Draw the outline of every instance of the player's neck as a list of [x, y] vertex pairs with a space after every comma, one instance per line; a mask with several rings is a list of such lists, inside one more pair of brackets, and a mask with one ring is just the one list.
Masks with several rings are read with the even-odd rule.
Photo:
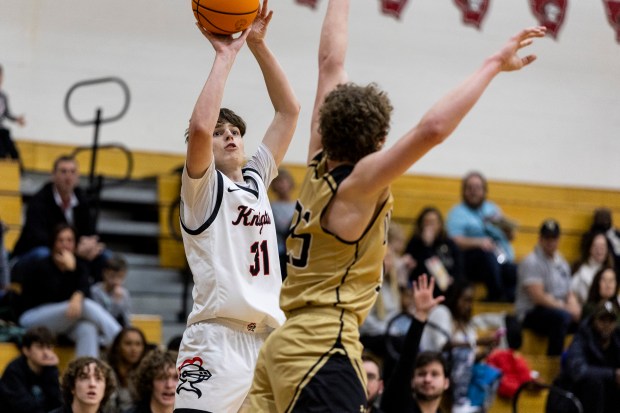
[[235, 168], [224, 168], [220, 169], [220, 172], [224, 174], [227, 177], [234, 182], [242, 182], [244, 181], [243, 176], [242, 169], [239, 167]]
[[327, 166], [329, 171], [330, 171], [342, 165], [351, 165], [352, 163], [348, 161], [338, 161], [327, 158]]

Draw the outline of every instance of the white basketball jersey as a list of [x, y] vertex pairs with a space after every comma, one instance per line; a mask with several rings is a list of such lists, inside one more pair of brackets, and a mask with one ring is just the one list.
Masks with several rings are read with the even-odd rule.
[[281, 281], [275, 225], [266, 187], [277, 173], [272, 155], [262, 144], [257, 153], [247, 164], [243, 171], [244, 183], [235, 183], [211, 165], [203, 178], [192, 180], [184, 169], [182, 194], [181, 221], [185, 252], [194, 278], [193, 299], [193, 308], [188, 318], [187, 325], [213, 318], [225, 318], [237, 320], [247, 324], [249, 330], [254, 325], [266, 325], [275, 328], [284, 323], [285, 317], [279, 306]]

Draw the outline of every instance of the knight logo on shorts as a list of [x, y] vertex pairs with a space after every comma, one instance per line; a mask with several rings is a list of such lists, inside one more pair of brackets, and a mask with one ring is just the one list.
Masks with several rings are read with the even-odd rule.
[[616, 33], [616, 41], [620, 43], [620, 1], [616, 0], [606, 0], [604, 1], [607, 18], [610, 24], [614, 29]]
[[563, 23], [568, 3], [568, 0], [530, 0], [530, 5], [532, 12], [541, 25], [547, 27], [547, 33], [551, 35], [553, 38], [557, 38], [557, 35]]
[[202, 367], [203, 361], [200, 357], [194, 357], [194, 358], [184, 360], [179, 369], [179, 379], [180, 383], [177, 388], [176, 393], [179, 394], [183, 390], [196, 393], [199, 399], [202, 395], [201, 390], [195, 387], [195, 385], [211, 378], [212, 374], [206, 369]]
[[382, 0], [382, 12], [385, 14], [390, 15], [398, 19], [399, 19], [402, 12], [408, 1], [409, 0]]
[[467, 25], [472, 25], [479, 29], [484, 18], [488, 10], [490, 0], [455, 0], [456, 5], [461, 9], [463, 16], [463, 22]]
[[256, 323], [249, 323], [247, 326], [247, 330], [250, 332], [255, 332], [256, 327]]

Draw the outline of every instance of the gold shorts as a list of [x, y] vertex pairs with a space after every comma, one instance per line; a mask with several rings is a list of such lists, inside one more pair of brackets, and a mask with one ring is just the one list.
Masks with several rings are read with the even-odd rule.
[[361, 358], [362, 346], [360, 342], [357, 318], [353, 314], [337, 308], [321, 308], [302, 308], [289, 314], [284, 325], [273, 332], [268, 338], [260, 351], [250, 395], [251, 412], [304, 412], [306, 407], [329, 406], [325, 411], [363, 413], [366, 403], [365, 375], [363, 371]]

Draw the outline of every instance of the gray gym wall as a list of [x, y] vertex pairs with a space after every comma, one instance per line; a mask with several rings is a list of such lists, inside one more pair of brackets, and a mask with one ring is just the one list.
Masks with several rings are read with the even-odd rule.
[[[63, 112], [63, 96], [75, 81], [117, 75], [129, 84], [133, 100], [126, 118], [102, 128], [100, 142], [122, 142], [132, 149], [183, 153], [185, 149], [183, 134], [197, 96], [208, 75], [213, 56], [211, 44], [196, 30], [189, 0], [0, 0], [0, 62], [5, 68], [4, 89], [9, 93], [13, 112], [27, 114], [26, 128], [12, 127], [15, 138], [86, 145], [92, 138], [92, 128], [78, 128], [67, 121]], [[475, 167], [493, 179], [620, 189], [620, 45], [606, 19], [602, 0], [571, 1], [558, 41], [544, 38], [522, 52], [538, 54], [539, 60], [522, 72], [501, 74], [455, 133], [410, 170], [415, 173], [456, 177]], [[452, 0], [410, 0], [399, 21], [379, 13], [379, 0], [353, 0], [347, 67], [351, 80], [363, 83], [375, 81], [390, 94], [395, 110], [388, 145], [413, 126], [430, 105], [481, 65], [482, 60], [502, 46], [507, 38], [523, 27], [537, 24], [526, 0], [493, 0], [480, 31], [462, 24], [460, 12]], [[304, 163], [316, 80], [316, 57], [320, 28], [328, 0], [320, 0], [317, 11], [299, 5], [293, 0], [271, 0], [275, 13], [267, 40], [286, 71], [301, 102], [302, 110], [297, 132], [284, 162]], [[273, 115], [258, 67], [246, 47], [240, 54], [228, 82], [224, 103], [242, 115], [248, 121], [247, 152], [252, 153]], [[114, 112], [120, 95], [115, 87], [93, 93], [78, 93], [74, 106], [77, 116], [92, 116], [95, 106], [103, 106], [104, 114]]]

